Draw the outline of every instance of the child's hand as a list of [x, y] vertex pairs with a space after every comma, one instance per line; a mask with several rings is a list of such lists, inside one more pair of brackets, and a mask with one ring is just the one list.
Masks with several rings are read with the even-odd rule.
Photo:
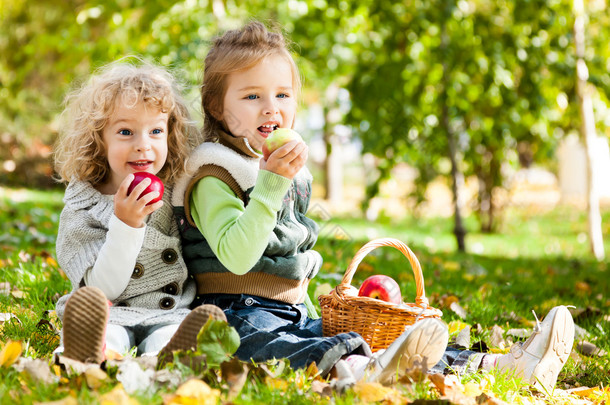
[[134, 174], [129, 174], [123, 181], [114, 197], [114, 214], [124, 223], [134, 228], [143, 227], [146, 216], [158, 209], [163, 205], [163, 201], [159, 201], [147, 206], [150, 201], [160, 194], [156, 191], [145, 194], [139, 199], [140, 194], [150, 185], [151, 180], [147, 178], [141, 181], [132, 191], [128, 196], [127, 193], [128, 188], [134, 178]]
[[273, 152], [266, 161], [261, 158], [260, 165], [260, 169], [270, 171], [277, 174], [292, 180], [305, 164], [308, 157], [308, 147], [304, 142], [294, 140], [284, 145]]

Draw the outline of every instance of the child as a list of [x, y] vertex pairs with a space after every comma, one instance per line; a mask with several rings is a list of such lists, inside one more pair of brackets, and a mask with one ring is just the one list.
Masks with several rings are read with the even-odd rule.
[[[72, 283], [73, 291], [57, 302], [57, 313], [63, 321], [63, 356], [83, 362], [99, 363], [104, 360], [104, 347], [123, 354], [136, 345], [139, 354], [160, 354], [161, 359], [176, 349], [189, 349], [195, 346], [197, 333], [210, 316], [219, 319], [226, 319], [217, 307], [209, 306], [190, 312], [189, 307], [195, 295], [195, 286], [183, 261], [178, 231], [169, 201], [172, 183], [183, 170], [191, 136], [195, 134], [186, 106], [171, 75], [162, 69], [145, 63], [139, 65], [117, 62], [107, 66], [66, 99], [63, 126], [55, 154], [56, 168], [62, 181], [69, 182], [64, 197], [65, 206], [61, 214], [56, 248], [58, 261]], [[146, 178], [129, 193], [127, 189], [134, 177], [133, 172], [146, 172], [158, 175], [168, 187], [162, 201], [148, 205], [158, 192], [141, 194], [151, 181]]]
[[[311, 176], [305, 167], [308, 150], [303, 142], [292, 141], [276, 150], [265, 161], [260, 154], [264, 140], [275, 128], [293, 128], [300, 85], [298, 70], [280, 34], [268, 32], [262, 24], [254, 22], [240, 30], [230, 31], [215, 41], [205, 60], [202, 100], [206, 141], [195, 150], [189, 161], [188, 171], [176, 184], [173, 201], [183, 240], [185, 260], [197, 283], [198, 293], [193, 305], [215, 304], [224, 310], [230, 324], [236, 328], [241, 337], [241, 345], [236, 354], [242, 360], [264, 361], [274, 358], [287, 358], [296, 369], [315, 362], [322, 375], [335, 371], [341, 376], [387, 383], [417, 363], [427, 371], [439, 362], [447, 347], [448, 335], [447, 326], [438, 319], [425, 319], [415, 323], [384, 351], [373, 354], [361, 336], [352, 332], [323, 338], [320, 320], [307, 317], [307, 285], [321, 266], [321, 256], [312, 249], [318, 234], [317, 225], [305, 216], [311, 193]], [[454, 353], [448, 350], [446, 360], [453, 360]]]

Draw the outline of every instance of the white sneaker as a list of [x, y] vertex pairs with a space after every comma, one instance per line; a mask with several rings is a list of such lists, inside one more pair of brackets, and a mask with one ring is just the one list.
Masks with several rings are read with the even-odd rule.
[[367, 377], [367, 381], [375, 381], [383, 384], [391, 382], [394, 377], [402, 377], [406, 371], [415, 367], [420, 367], [424, 373], [438, 363], [447, 347], [449, 335], [447, 325], [439, 319], [433, 318], [424, 318], [409, 327], [382, 353], [374, 355], [371, 366], [372, 370]]
[[501, 371], [514, 373], [514, 376], [522, 378], [535, 386], [539, 390], [550, 393], [556, 383], [558, 375], [569, 356], [572, 349], [574, 338], [574, 322], [568, 309], [564, 306], [559, 306], [551, 309], [541, 324], [538, 320], [533, 333], [525, 342], [516, 344], [511, 347], [510, 352], [498, 358], [496, 366]]

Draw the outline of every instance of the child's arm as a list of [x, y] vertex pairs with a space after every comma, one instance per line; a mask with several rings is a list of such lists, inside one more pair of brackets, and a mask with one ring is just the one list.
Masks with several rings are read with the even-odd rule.
[[112, 301], [120, 296], [127, 286], [132, 275], [136, 262], [137, 257], [141, 249], [145, 235], [146, 227], [136, 228], [130, 227], [113, 215], [109, 223], [109, 227], [105, 241], [100, 250], [96, 260], [94, 266], [86, 271], [83, 278], [85, 285], [98, 287], [103, 291], [108, 299]]
[[191, 197], [191, 213], [195, 223], [209, 243], [211, 248], [220, 261], [227, 269], [236, 274], [245, 274], [254, 266], [263, 254], [269, 242], [269, 237], [275, 227], [277, 219], [277, 212], [281, 209], [283, 200], [291, 184], [291, 180], [287, 178], [265, 170], [261, 170], [247, 206], [245, 208], [242, 200], [238, 198], [224, 182], [213, 177], [207, 177], [199, 181], [193, 190]]

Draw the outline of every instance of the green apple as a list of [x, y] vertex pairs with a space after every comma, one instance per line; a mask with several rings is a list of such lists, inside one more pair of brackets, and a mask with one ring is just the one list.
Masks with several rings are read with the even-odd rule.
[[276, 150], [285, 144], [293, 140], [302, 141], [302, 138], [299, 133], [289, 128], [280, 128], [273, 131], [265, 140], [263, 144], [262, 150], [264, 159], [267, 160], [270, 155]]

